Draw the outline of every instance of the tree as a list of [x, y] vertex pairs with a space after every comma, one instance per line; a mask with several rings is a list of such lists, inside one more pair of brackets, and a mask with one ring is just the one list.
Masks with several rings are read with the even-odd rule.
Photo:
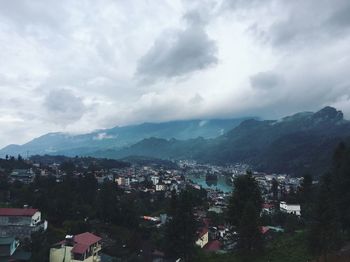
[[242, 252], [248, 255], [262, 248], [262, 240], [260, 230], [260, 215], [262, 208], [262, 199], [259, 187], [255, 179], [249, 174], [237, 177], [234, 182], [234, 190], [229, 202], [228, 213], [228, 222], [238, 231], [239, 235], [238, 246]]
[[340, 227], [339, 221], [337, 217], [337, 211], [334, 202], [332, 188], [332, 178], [330, 174], [323, 176], [317, 196], [317, 202], [315, 203], [314, 212], [313, 211], [314, 218], [310, 226], [308, 236], [309, 246], [312, 252], [319, 257], [319, 256], [323, 256], [324, 261], [327, 261], [327, 257], [330, 252], [336, 250], [340, 247], [341, 242]]
[[341, 225], [343, 231], [350, 234], [350, 208], [349, 210], [350, 202], [350, 150], [344, 145], [346, 144], [341, 143], [336, 150], [333, 159], [332, 179], [331, 180], [332, 186], [332, 190], [334, 194], [334, 204], [338, 212]]
[[173, 258], [181, 258], [186, 261], [190, 261], [194, 254], [195, 248], [195, 242], [196, 238], [197, 226], [193, 213], [193, 201], [190, 193], [186, 190], [179, 195], [176, 205], [176, 210], [174, 215], [170, 221], [166, 224], [165, 235], [165, 250], [168, 257]]
[[311, 211], [312, 193], [313, 195], [312, 188], [312, 177], [310, 174], [306, 174], [305, 176], [304, 174], [298, 193], [298, 197], [301, 207], [301, 213], [303, 217], [304, 218], [308, 219], [310, 215]]
[[238, 229], [239, 237], [238, 242], [238, 246], [240, 250], [244, 254], [250, 254], [262, 248], [262, 236], [260, 230], [259, 215], [256, 211], [256, 208], [253, 202], [248, 201], [245, 206], [242, 215]]
[[98, 218], [99, 218], [103, 221], [108, 222], [112, 222], [118, 214], [118, 206], [119, 202], [115, 184], [111, 182], [107, 182], [103, 183], [98, 193], [95, 204]]
[[272, 185], [271, 189], [273, 196], [273, 198], [276, 202], [278, 199], [278, 182], [274, 177], [272, 180]]
[[262, 207], [262, 203], [263, 203], [261, 195], [260, 190], [257, 183], [250, 173], [246, 175], [237, 177], [234, 182], [234, 190], [232, 195], [229, 201], [228, 214], [227, 212], [228, 217], [227, 218], [229, 223], [233, 226], [239, 226], [243, 212], [247, 203], [251, 202], [254, 207], [257, 214], [260, 214]]

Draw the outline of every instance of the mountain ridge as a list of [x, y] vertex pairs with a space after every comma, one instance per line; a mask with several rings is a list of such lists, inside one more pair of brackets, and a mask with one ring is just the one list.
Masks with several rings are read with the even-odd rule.
[[250, 164], [257, 170], [273, 172], [290, 172], [298, 174], [309, 172], [319, 173], [325, 172], [330, 165], [329, 161], [334, 149], [339, 142], [350, 139], [350, 122], [344, 119], [342, 112], [330, 107], [326, 107], [316, 112], [304, 112], [285, 117], [279, 120], [261, 120], [251, 119], [243, 121], [236, 127], [224, 134], [216, 138], [208, 139], [198, 138], [185, 141], [181, 141], [174, 139], [170, 140], [158, 138], [145, 139], [135, 144], [119, 150], [100, 151], [94, 152], [92, 156], [118, 158], [122, 158], [130, 155], [154, 157], [165, 159], [192, 159], [197, 161], [223, 165], [233, 163], [242, 162]]
[[71, 156], [84, 154], [85, 155], [98, 150], [116, 149], [128, 146], [138, 142], [145, 138], [153, 137], [166, 138], [168, 139], [173, 138], [185, 140], [202, 136], [206, 138], [216, 137], [228, 131], [240, 123], [249, 118], [233, 118], [229, 119], [205, 119], [183, 120], [171, 121], [159, 123], [152, 123], [148, 122], [136, 125], [122, 126], [118, 126], [107, 129], [102, 129], [84, 134], [74, 135], [61, 132], [53, 132], [45, 134], [30, 141], [22, 145], [11, 144], [5, 147], [0, 150], [0, 156], [4, 157], [6, 154], [11, 155], [15, 155], [55, 154], [61, 154]]

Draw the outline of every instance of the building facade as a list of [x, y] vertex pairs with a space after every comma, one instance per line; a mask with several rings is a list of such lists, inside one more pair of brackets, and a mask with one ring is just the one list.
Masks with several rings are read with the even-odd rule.
[[81, 234], [73, 236], [68, 234], [64, 240], [54, 245], [50, 250], [50, 262], [76, 262], [80, 261], [87, 262], [100, 262], [101, 260], [99, 253], [101, 249], [101, 238], [89, 232], [86, 232]]
[[28, 208], [0, 208], [0, 237], [15, 237], [21, 239], [30, 238], [31, 234], [40, 230], [46, 230], [48, 225], [47, 221], [42, 221], [41, 217], [41, 213], [38, 209]]

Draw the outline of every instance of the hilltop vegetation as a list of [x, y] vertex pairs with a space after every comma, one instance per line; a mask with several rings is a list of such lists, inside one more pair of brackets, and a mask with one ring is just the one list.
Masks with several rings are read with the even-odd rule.
[[314, 175], [319, 175], [330, 166], [333, 150], [340, 141], [349, 141], [350, 131], [350, 122], [343, 119], [343, 113], [329, 106], [315, 113], [300, 113], [278, 120], [267, 120], [261, 121], [252, 119], [244, 121], [238, 126], [225, 134], [214, 139], [206, 139], [200, 138], [183, 141], [174, 139], [149, 138], [133, 145], [120, 150], [99, 151], [93, 154], [97, 156], [120, 158], [130, 155], [147, 156], [168, 159], [193, 159], [198, 161], [219, 164], [226, 164], [242, 162], [252, 165], [255, 169], [270, 172], [283, 172], [301, 175], [310, 172]]

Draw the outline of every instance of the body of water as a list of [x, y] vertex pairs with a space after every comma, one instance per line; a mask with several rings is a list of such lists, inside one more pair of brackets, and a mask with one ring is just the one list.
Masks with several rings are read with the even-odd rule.
[[232, 187], [231, 185], [227, 183], [226, 176], [220, 175], [218, 176], [218, 180], [216, 181], [206, 181], [206, 176], [204, 175], [194, 175], [190, 174], [192, 175], [187, 175], [187, 178], [192, 180], [195, 183], [199, 185], [203, 188], [208, 189], [213, 189], [213, 190], [217, 189], [226, 193], [232, 192]]

